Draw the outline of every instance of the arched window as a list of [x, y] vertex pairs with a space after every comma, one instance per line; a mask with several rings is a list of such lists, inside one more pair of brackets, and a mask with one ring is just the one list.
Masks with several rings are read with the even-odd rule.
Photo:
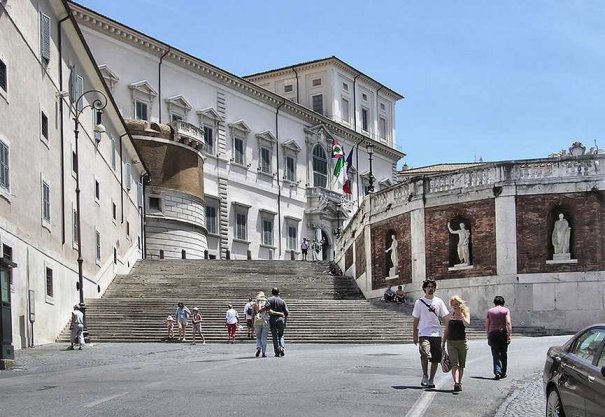
[[325, 150], [318, 144], [313, 148], [313, 179], [315, 187], [327, 187], [327, 158]]

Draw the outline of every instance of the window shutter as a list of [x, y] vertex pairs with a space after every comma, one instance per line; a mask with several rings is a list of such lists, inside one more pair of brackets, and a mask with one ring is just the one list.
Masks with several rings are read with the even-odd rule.
[[0, 88], [5, 91], [7, 91], [7, 68], [5, 63], [1, 60], [0, 61]]
[[50, 60], [50, 17], [46, 15], [41, 13], [40, 16], [41, 50], [41, 57], [47, 64]]
[[125, 180], [126, 188], [129, 192], [131, 188], [131, 183], [132, 167], [130, 162], [129, 162], [127, 163], [126, 164], [126, 176]]
[[71, 64], [69, 68], [70, 68], [69, 83], [69, 88], [70, 104], [76, 103], [75, 102], [77, 97], [76, 94], [76, 73], [75, 64]]

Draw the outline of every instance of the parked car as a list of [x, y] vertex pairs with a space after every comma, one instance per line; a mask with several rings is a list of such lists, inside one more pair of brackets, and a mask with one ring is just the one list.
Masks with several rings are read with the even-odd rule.
[[590, 326], [580, 331], [563, 345], [549, 348], [546, 359], [543, 375], [543, 379], [546, 398], [546, 416], [551, 417], [605, 417], [605, 323]]

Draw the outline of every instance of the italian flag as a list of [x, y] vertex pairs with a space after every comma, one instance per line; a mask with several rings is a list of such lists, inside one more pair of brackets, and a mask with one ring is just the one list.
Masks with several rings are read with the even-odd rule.
[[338, 182], [342, 185], [344, 185], [346, 178], [346, 165], [344, 155], [344, 151], [341, 145], [337, 142], [333, 141], [332, 153], [332, 157], [337, 159], [335, 163], [334, 174]]
[[345, 181], [343, 185], [343, 192], [346, 194], [352, 194], [352, 185], [348, 175], [350, 169], [352, 165], [353, 151], [353, 147], [350, 151], [348, 156], [346, 160], [345, 179]]

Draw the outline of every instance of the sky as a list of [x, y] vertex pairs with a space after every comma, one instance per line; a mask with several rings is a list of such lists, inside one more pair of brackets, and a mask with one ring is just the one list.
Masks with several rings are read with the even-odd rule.
[[396, 147], [407, 155], [401, 162], [416, 167], [446, 162], [496, 161], [546, 157], [580, 140], [588, 147], [596, 145], [604, 149], [605, 105], [605, 2], [598, 0], [513, 0], [505, 1], [475, 0], [378, 0], [372, 1], [311, 0], [303, 1], [281, 0], [199, 0], [78, 0], [81, 4], [236, 75], [242, 76], [334, 55], [405, 97], [396, 106]]

